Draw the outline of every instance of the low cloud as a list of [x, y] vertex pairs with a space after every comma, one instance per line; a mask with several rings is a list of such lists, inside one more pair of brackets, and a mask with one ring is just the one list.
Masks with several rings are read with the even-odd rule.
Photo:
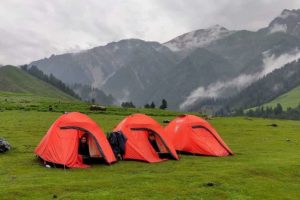
[[269, 51], [263, 52], [263, 58], [264, 56], [262, 69], [260, 72], [252, 74], [242, 74], [235, 78], [231, 80], [223, 82], [217, 82], [210, 85], [206, 87], [201, 86], [194, 90], [190, 94], [180, 106], [180, 110], [185, 110], [197, 102], [202, 99], [209, 98], [217, 98], [222, 96], [229, 91], [240, 91], [254, 82], [275, 70], [280, 68], [284, 66], [284, 65], [300, 58], [300, 49], [296, 49], [288, 53], [283, 54], [277, 57], [273, 54], [270, 55]]

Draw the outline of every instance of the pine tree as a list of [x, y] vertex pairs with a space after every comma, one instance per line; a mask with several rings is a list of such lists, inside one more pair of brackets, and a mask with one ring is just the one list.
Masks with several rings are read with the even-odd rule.
[[276, 107], [274, 109], [274, 113], [277, 117], [277, 115], [281, 115], [283, 111], [283, 109], [280, 103], [278, 103]]
[[160, 105], [160, 109], [166, 109], [167, 107], [167, 102], [164, 98], [162, 101], [162, 104]]
[[155, 105], [153, 101], [150, 105], [150, 108], [155, 108]]

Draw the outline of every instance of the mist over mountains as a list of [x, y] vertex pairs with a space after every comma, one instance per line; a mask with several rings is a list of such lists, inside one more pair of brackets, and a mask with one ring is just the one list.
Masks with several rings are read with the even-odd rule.
[[36, 66], [47, 74], [52, 74], [71, 86], [77, 84], [87, 85], [102, 91], [107, 95], [111, 95], [117, 104], [126, 101], [131, 101], [138, 106], [142, 106], [153, 101], [158, 105], [162, 98], [167, 99], [170, 109], [193, 110], [199, 110], [206, 98], [227, 98], [237, 95], [246, 88], [274, 70], [282, 67], [286, 64], [298, 59], [300, 55], [300, 10], [283, 10], [279, 16], [272, 20], [268, 26], [257, 31], [237, 30], [229, 30], [224, 27], [217, 25], [183, 34], [165, 43], [152, 42], [135, 39], [128, 39], [110, 43], [106, 45], [79, 52], [59, 55], [52, 55], [51, 57], [32, 62], [28, 65]]

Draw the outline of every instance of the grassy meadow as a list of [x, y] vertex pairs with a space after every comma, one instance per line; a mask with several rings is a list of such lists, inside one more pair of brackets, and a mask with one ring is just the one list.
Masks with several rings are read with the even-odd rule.
[[49, 111], [49, 106], [53, 107], [52, 108], [53, 112], [57, 112], [62, 113], [67, 112], [76, 111], [88, 114], [89, 113], [95, 113], [107, 115], [120, 115], [124, 116], [139, 112], [145, 113], [145, 114], [153, 116], [177, 116], [183, 113], [173, 111], [156, 109], [132, 108], [124, 108], [120, 109], [120, 107], [114, 106], [110, 106], [106, 108], [106, 111], [90, 111], [89, 109], [92, 104], [88, 102], [85, 102], [69, 100], [60, 99], [36, 95], [28, 93], [20, 93], [4, 92], [0, 92], [0, 111], [18, 110], [23, 111], [34, 111], [45, 112]]
[[[209, 157], [181, 155], [180, 161], [167, 161], [160, 163], [151, 164], [133, 161], [123, 161], [110, 165], [94, 165], [87, 169], [72, 169], [66, 170], [52, 168], [48, 169], [40, 165], [33, 152], [38, 143], [50, 126], [61, 113], [57, 112], [46, 112], [33, 109], [29, 110], [5, 110], [0, 113], [0, 136], [6, 138], [12, 146], [12, 150], [4, 154], [0, 154], [0, 199], [300, 199], [300, 141], [299, 137], [300, 127], [300, 121], [293, 121], [247, 118], [215, 118], [210, 121], [225, 141], [237, 155], [226, 157]], [[122, 109], [113, 107], [102, 113], [88, 113], [102, 128], [106, 132], [110, 131], [124, 116], [138, 110]], [[160, 122], [166, 119], [173, 119], [178, 113], [150, 109], [141, 111], [147, 112]], [[82, 109], [88, 105], [75, 103], [73, 109]], [[269, 126], [276, 123], [277, 127]]]

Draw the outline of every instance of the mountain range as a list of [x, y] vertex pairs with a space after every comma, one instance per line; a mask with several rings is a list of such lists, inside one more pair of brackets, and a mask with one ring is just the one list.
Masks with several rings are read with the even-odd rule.
[[245, 89], [274, 70], [282, 67], [300, 57], [300, 10], [286, 10], [282, 11], [280, 15], [270, 22], [268, 26], [255, 31], [241, 30], [229, 30], [219, 25], [186, 33], [164, 43], [152, 42], [135, 39], [127, 39], [75, 53], [70, 53], [59, 55], [53, 55], [47, 58], [31, 62], [30, 66], [36, 66], [45, 73], [52, 74], [70, 86], [77, 84], [87, 85], [102, 91], [118, 104], [125, 101], [132, 101], [137, 107], [153, 101], [158, 105], [162, 99], [166, 99], [170, 109], [195, 110], [200, 108], [206, 99], [231, 98], [237, 95]]

